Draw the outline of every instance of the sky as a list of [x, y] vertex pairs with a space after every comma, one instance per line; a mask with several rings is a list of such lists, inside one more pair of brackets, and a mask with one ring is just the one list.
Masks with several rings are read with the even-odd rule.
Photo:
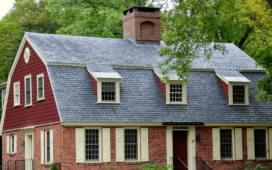
[[0, 21], [2, 17], [6, 15], [5, 14], [9, 12], [9, 11], [12, 7], [14, 2], [16, 1], [14, 0], [0, 0]]

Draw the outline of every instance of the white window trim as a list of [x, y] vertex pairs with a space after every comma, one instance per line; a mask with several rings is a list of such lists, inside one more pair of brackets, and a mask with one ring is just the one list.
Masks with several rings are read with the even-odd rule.
[[[24, 86], [25, 92], [25, 107], [33, 106], [32, 105], [32, 81], [31, 74], [24, 77], [24, 85], [25, 87]], [[29, 78], [30, 78], [30, 95], [31, 97], [30, 104], [26, 104], [26, 79]]]
[[[98, 102], [96, 103], [107, 104], [120, 104], [120, 79], [104, 79], [98, 78], [97, 81], [97, 94]], [[116, 94], [115, 93], [116, 100], [114, 101], [102, 101], [102, 82], [115, 82], [115, 92]]]
[[[166, 82], [166, 104], [171, 105], [187, 105], [187, 90], [186, 83], [182, 81], [176, 81], [170, 80]], [[182, 84], [182, 102], [170, 102], [170, 84]]]
[[[229, 105], [245, 106], [248, 106], [249, 104], [249, 89], [248, 84], [250, 83], [241, 83], [235, 82], [231, 82], [228, 84], [229, 98]], [[240, 86], [244, 86], [245, 88], [245, 103], [243, 104], [234, 104], [233, 101], [233, 86], [237, 86], [236, 85]]]
[[[235, 138], [234, 133], [234, 127], [219, 127], [219, 143], [220, 151], [219, 149], [220, 155], [220, 160], [236, 160], [235, 157], [236, 159], [235, 150], [235, 141], [234, 136]], [[232, 158], [230, 159], [222, 159], [221, 156], [221, 135], [220, 137], [221, 130], [225, 130], [223, 129], [230, 129], [232, 134]]]
[[[14, 97], [13, 101], [14, 99], [14, 107], [19, 106], [20, 106], [20, 82], [18, 82], [20, 81], [16, 82], [13, 84], [13, 89]], [[19, 96], [18, 94], [19, 101], [18, 99], [19, 103], [16, 103], [15, 97], [16, 95], [15, 90], [16, 92], [15, 87], [15, 85], [18, 85], [19, 89], [18, 90]], [[3, 101], [3, 98], [2, 99]]]
[[[124, 158], [124, 162], [140, 162], [141, 158], [140, 151], [141, 150], [140, 145], [141, 138], [140, 133], [140, 127], [124, 127], [123, 130], [123, 136], [124, 134], [123, 138], [124, 142], [123, 140], [124, 147], [123, 145], [124, 149], [124, 154], [123, 152]], [[126, 161], [125, 156], [125, 130], [128, 129], [136, 129], [137, 131], [138, 139], [137, 137], [138, 147], [138, 151], [137, 155], [138, 153], [138, 158], [136, 159], [127, 159]]]
[[[253, 127], [253, 148], [254, 146], [253, 150], [254, 156], [254, 160], [269, 160], [269, 151], [268, 153], [269, 148], [268, 143], [269, 143], [268, 134], [269, 133], [267, 128], [265, 127]], [[255, 155], [255, 131], [256, 129], [260, 129], [265, 130], [266, 140], [266, 158], [256, 158]]]
[[[101, 127], [84, 127], [84, 154], [83, 152], [84, 156], [85, 163], [102, 163], [102, 148], [101, 150], [102, 142], [101, 144], [102, 138], [101, 131]], [[86, 160], [86, 130], [89, 129], [96, 129], [98, 130], [99, 146], [99, 160]]]
[[[40, 101], [45, 99], [44, 92], [44, 74], [43, 73], [38, 75], [37, 76], [37, 101]], [[43, 97], [41, 98], [39, 98], [39, 85], [38, 80], [41, 76], [43, 80], [43, 91], [42, 94], [43, 92]]]

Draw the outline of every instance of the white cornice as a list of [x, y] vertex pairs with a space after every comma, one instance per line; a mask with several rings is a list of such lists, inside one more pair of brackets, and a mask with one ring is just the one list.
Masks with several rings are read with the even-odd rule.
[[158, 122], [61, 122], [61, 125], [66, 126], [163, 126], [162, 123]]

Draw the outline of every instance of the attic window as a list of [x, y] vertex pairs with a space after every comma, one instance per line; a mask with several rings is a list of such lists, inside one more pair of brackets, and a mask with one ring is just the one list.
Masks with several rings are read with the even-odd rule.
[[182, 102], [182, 84], [170, 84], [170, 102]]
[[235, 86], [234, 84], [233, 89], [233, 104], [244, 104], [245, 102], [245, 87], [243, 86]]
[[115, 82], [102, 82], [102, 101], [115, 101]]
[[28, 63], [29, 61], [30, 56], [30, 52], [29, 48], [26, 48], [24, 54], [25, 63]]

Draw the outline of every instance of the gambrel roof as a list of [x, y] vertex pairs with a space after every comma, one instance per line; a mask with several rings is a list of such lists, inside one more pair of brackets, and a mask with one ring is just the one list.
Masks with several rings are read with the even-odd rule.
[[[187, 99], [188, 105], [166, 105], [154, 71], [159, 72], [156, 63], [165, 59], [156, 54], [160, 44], [148, 44], [135, 42], [131, 39], [124, 39], [102, 38], [73, 36], [32, 33], [24, 33], [26, 35], [48, 64], [48, 69], [56, 98], [60, 114], [63, 122], [252, 122], [267, 123], [272, 121], [270, 113], [272, 109], [271, 103], [263, 104], [255, 99], [257, 94], [256, 85], [257, 81], [266, 75], [265, 70], [260, 67], [256, 67], [255, 61], [233, 44], [229, 43], [224, 44], [228, 52], [225, 56], [220, 52], [215, 51], [209, 61], [205, 61], [205, 56], [202, 55], [192, 63], [193, 72], [190, 77], [187, 86]], [[88, 71], [94, 72], [115, 73], [123, 78], [120, 80], [121, 94], [121, 104], [98, 104], [90, 78]], [[242, 77], [249, 80], [249, 106], [229, 106], [216, 74], [215, 71], [225, 77]], [[69, 66], [69, 64], [82, 64], [79, 66]], [[138, 67], [141, 69], [129, 69], [129, 67]], [[121, 69], [120, 66], [126, 66]]]

